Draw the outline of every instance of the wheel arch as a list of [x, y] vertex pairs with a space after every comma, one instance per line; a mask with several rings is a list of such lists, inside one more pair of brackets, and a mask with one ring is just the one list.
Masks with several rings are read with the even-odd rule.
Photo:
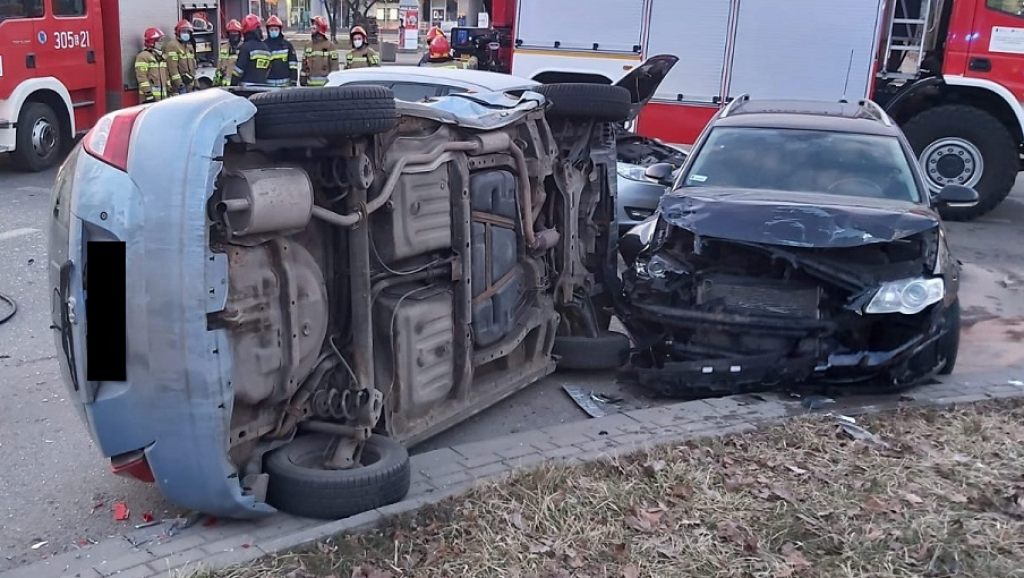
[[74, 137], [76, 129], [71, 97], [66, 87], [58, 79], [51, 77], [44, 77], [25, 80], [18, 85], [4, 104], [12, 121], [16, 121], [26, 103], [36, 102], [48, 105], [58, 117], [67, 132], [64, 136], [70, 139]]
[[887, 112], [901, 125], [919, 113], [938, 106], [956, 104], [972, 106], [992, 115], [1008, 129], [1018, 144], [1024, 143], [1024, 109], [1007, 88], [990, 80], [955, 76], [946, 76], [942, 78], [931, 78], [918, 81], [895, 96], [886, 107]]

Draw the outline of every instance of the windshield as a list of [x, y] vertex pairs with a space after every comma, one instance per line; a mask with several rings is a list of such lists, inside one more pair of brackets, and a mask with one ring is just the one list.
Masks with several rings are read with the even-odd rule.
[[911, 167], [898, 139], [894, 137], [811, 130], [738, 127], [720, 127], [713, 129], [679, 186], [684, 187], [722, 187], [820, 193], [921, 202]]

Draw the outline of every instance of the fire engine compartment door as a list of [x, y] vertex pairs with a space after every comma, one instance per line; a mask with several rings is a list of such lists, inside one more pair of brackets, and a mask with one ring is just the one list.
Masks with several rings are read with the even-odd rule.
[[640, 53], [645, 0], [520, 0], [516, 41], [518, 47], [554, 50], [578, 50], [605, 52]]
[[655, 93], [655, 100], [676, 102], [713, 103], [720, 95], [722, 87], [726, 49], [732, 0], [653, 0], [650, 17], [647, 54], [673, 54], [681, 57]]
[[789, 98], [833, 100], [866, 98], [870, 89], [874, 62], [883, 12], [882, 0], [784, 0], [742, 0], [739, 5], [737, 29], [730, 75], [729, 96], [733, 97], [746, 93], [757, 99]]

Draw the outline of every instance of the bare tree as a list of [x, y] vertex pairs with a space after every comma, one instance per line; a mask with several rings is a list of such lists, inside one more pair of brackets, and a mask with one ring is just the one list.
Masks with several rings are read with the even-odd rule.
[[326, 0], [322, 0], [324, 8], [330, 27], [331, 40], [337, 42], [337, 32], [339, 25], [339, 19], [341, 12], [343, 0]]

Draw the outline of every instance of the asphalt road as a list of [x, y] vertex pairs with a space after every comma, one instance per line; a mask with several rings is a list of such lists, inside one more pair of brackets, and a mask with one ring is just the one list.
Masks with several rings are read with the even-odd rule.
[[[153, 487], [113, 477], [65, 396], [65, 387], [60, 379], [49, 324], [46, 236], [49, 190], [55, 171], [39, 174], [18, 174], [0, 155], [0, 291], [18, 300], [18, 314], [0, 327], [0, 485], [0, 571], [71, 549], [86, 540], [99, 540], [125, 532], [128, 524], [111, 520], [112, 503], [124, 500], [137, 520], [149, 510], [158, 517], [181, 512], [163, 499]], [[962, 297], [966, 324], [957, 375], [964, 375], [996, 365], [1019, 364], [1024, 358], [1024, 298], [1024, 227], [1024, 183], [1019, 181], [1013, 196], [991, 215], [970, 224], [950, 224], [950, 238], [965, 267]], [[533, 386], [414, 449], [420, 451], [586, 418], [560, 388], [565, 383], [624, 397], [624, 410], [663, 403], [599, 375], [556, 375]]]

